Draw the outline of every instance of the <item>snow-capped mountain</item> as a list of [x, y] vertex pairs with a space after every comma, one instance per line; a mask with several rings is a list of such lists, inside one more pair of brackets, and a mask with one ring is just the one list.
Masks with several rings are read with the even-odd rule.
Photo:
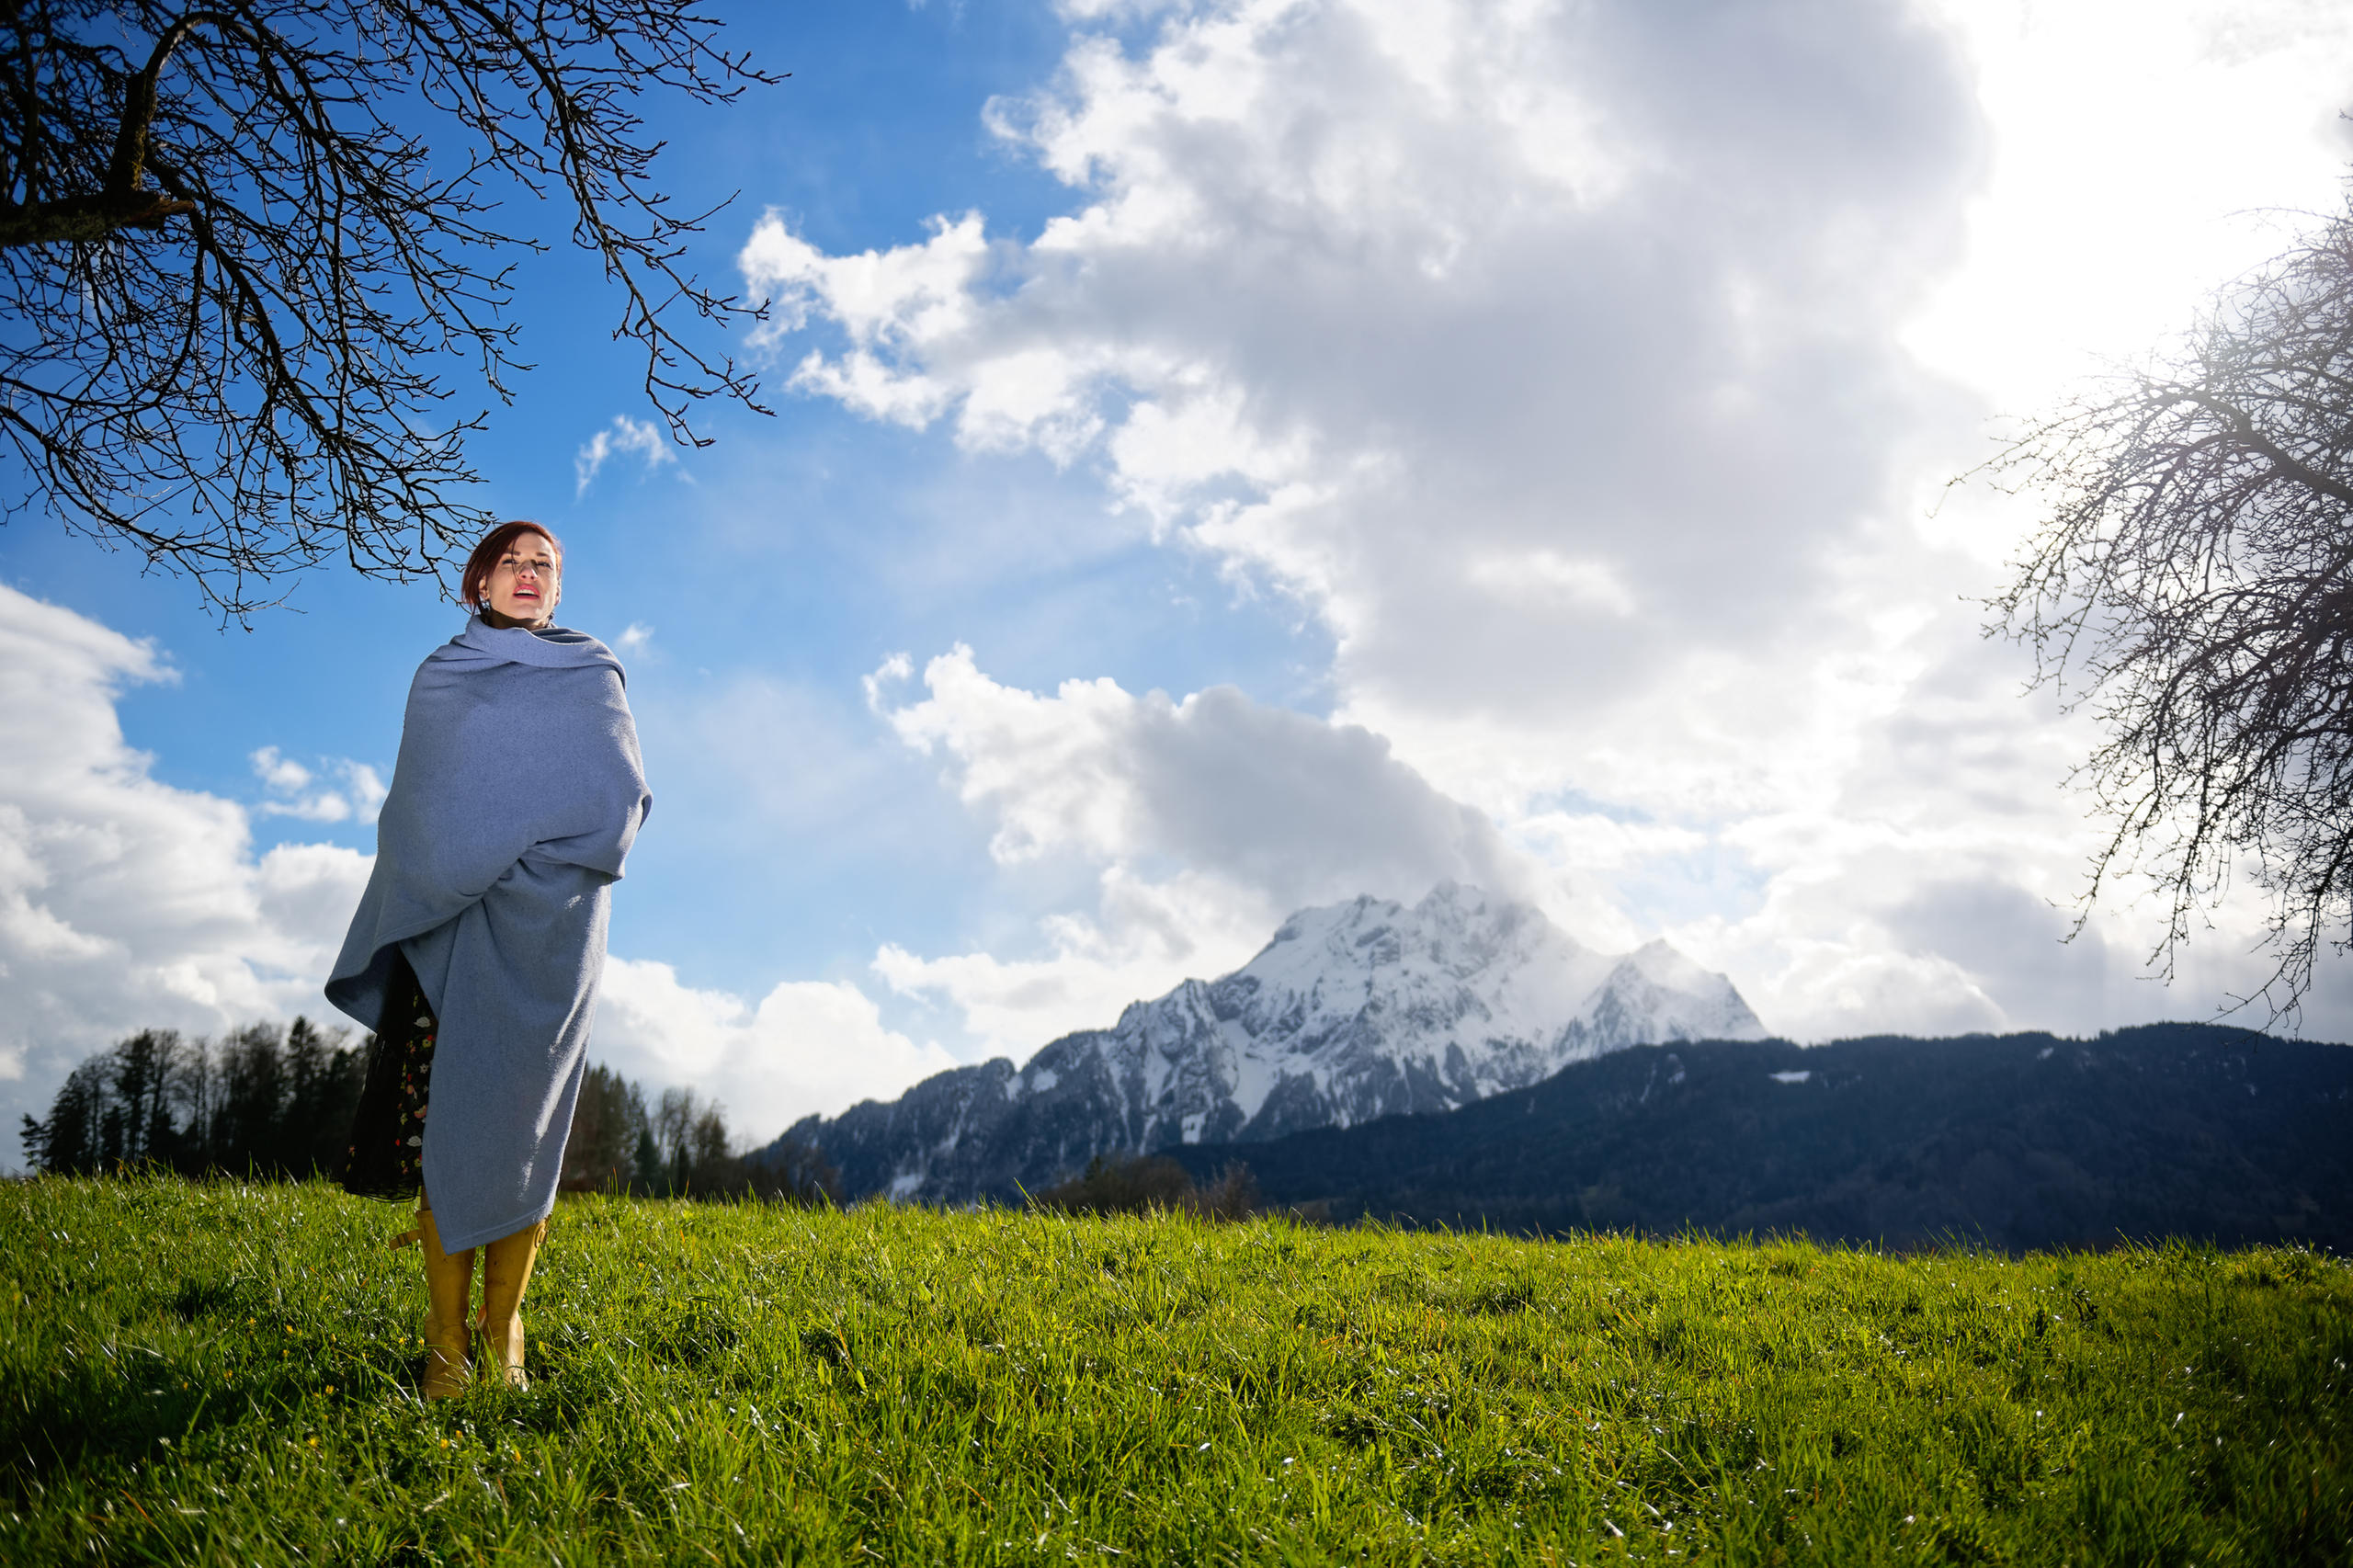
[[1679, 1040], [1762, 1040], [1767, 1032], [1727, 979], [1704, 971], [1660, 940], [1619, 958], [1589, 952], [1533, 908], [1447, 882], [1412, 908], [1368, 897], [1292, 915], [1250, 963], [1215, 982], [1188, 981], [1159, 999], [1130, 1005], [1113, 1028], [1075, 1032], [1043, 1047], [1018, 1071], [1004, 1058], [936, 1075], [891, 1103], [863, 1102], [835, 1119], [806, 1118], [784, 1137], [817, 1144], [840, 1171], [845, 1192], [952, 1202], [1039, 1189], [1100, 1153], [1152, 1150], [1177, 1142], [1255, 1141], [1399, 1113], [1444, 1110], [1549, 1077], [1565, 1064], [1637, 1044]]

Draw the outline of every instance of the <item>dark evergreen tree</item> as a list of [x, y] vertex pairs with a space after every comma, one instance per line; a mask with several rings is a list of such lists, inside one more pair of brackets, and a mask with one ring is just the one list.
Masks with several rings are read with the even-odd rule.
[[628, 1112], [631, 1130], [631, 1190], [640, 1194], [651, 1193], [654, 1189], [652, 1177], [647, 1175], [649, 1159], [658, 1157], [649, 1154], [652, 1117], [642, 1085], [631, 1081], [627, 1085]]
[[108, 1152], [109, 1159], [135, 1165], [167, 1155], [176, 1138], [168, 1109], [168, 1088], [171, 1070], [182, 1045], [176, 1030], [143, 1030], [118, 1043], [110, 1054], [112, 1114], [117, 1126]]
[[108, 1101], [101, 1116], [98, 1143], [99, 1166], [103, 1169], [115, 1169], [121, 1164], [124, 1147], [125, 1121], [124, 1108], [119, 1101]]
[[217, 1130], [221, 1085], [216, 1050], [209, 1040], [199, 1039], [188, 1042], [177, 1055], [171, 1081], [170, 1098], [180, 1126], [172, 1164], [184, 1174], [196, 1175], [213, 1169], [218, 1163]]
[[662, 1159], [650, 1126], [642, 1126], [639, 1131], [634, 1159], [635, 1176], [633, 1190], [641, 1194], [656, 1195], [665, 1190]]
[[288, 1073], [278, 1027], [259, 1022], [238, 1030], [222, 1042], [220, 1063], [221, 1100], [212, 1140], [217, 1165], [231, 1175], [276, 1176], [285, 1171], [284, 1123], [288, 1102]]
[[278, 1140], [279, 1168], [297, 1178], [333, 1172], [347, 1146], [347, 1135], [364, 1079], [365, 1054], [341, 1045], [342, 1033], [326, 1034], [299, 1015], [288, 1029], [284, 1050], [286, 1096], [282, 1124]]
[[699, 1106], [690, 1125], [681, 1157], [687, 1173], [681, 1188], [691, 1194], [699, 1187], [716, 1195], [735, 1190], [741, 1180], [740, 1163], [733, 1154], [722, 1108], [713, 1102]]
[[642, 1094], [632, 1098], [633, 1086], [611, 1068], [593, 1064], [585, 1074], [564, 1156], [563, 1187], [577, 1191], [626, 1191], [633, 1183], [637, 1137], [642, 1116]]
[[24, 1117], [22, 1137], [27, 1158], [37, 1170], [51, 1175], [86, 1174], [100, 1168], [100, 1124], [112, 1100], [109, 1064], [102, 1058], [85, 1062], [74, 1070], [53, 1100], [50, 1115], [44, 1121]]

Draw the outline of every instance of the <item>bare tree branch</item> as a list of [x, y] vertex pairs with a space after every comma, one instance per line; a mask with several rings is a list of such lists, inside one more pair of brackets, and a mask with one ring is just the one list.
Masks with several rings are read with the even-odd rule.
[[2168, 922], [2150, 961], [2169, 975], [2177, 949], [2242, 872], [2270, 895], [2273, 973], [2250, 1002], [2292, 1026], [2321, 951], [2353, 946], [2353, 206], [2270, 263], [2232, 285], [2182, 342], [2153, 367], [2110, 378], [2034, 427], [1979, 472], [2048, 498], [2046, 519], [2016, 562], [2009, 589], [1989, 603], [1989, 628], [2033, 649], [2038, 680], [2092, 704], [2105, 738], [2076, 773], [2112, 831], [2090, 867], [2084, 913], [2120, 870], [2150, 875], [2168, 899]]
[[773, 77], [718, 46], [718, 24], [686, 0], [221, 0], [187, 11], [152, 0], [0, 0], [0, 451], [12, 450], [10, 514], [31, 509], [195, 579], [225, 616], [243, 619], [280, 594], [284, 576], [337, 555], [369, 576], [438, 578], [491, 518], [466, 497], [478, 479], [464, 452], [488, 409], [457, 410], [452, 359], [502, 401], [521, 361], [510, 312], [514, 255], [545, 249], [540, 203], [560, 200], [575, 243], [595, 254], [621, 298], [615, 335], [641, 347], [645, 390], [680, 443], [703, 444], [687, 413], [714, 395], [760, 409], [756, 381], [732, 359], [681, 337], [678, 314], [720, 326], [764, 318], [766, 307], [707, 290], [682, 267], [688, 241], [705, 217], [676, 215], [650, 178], [656, 153], [635, 107], [649, 91], [719, 105]]

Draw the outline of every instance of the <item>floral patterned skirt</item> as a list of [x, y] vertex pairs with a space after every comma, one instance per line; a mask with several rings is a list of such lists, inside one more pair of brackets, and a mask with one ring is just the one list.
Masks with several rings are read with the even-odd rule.
[[371, 1046], [340, 1185], [355, 1195], [404, 1201], [415, 1200], [421, 1188], [422, 1149], [438, 1023], [406, 958], [396, 951], [386, 992], [386, 1006]]

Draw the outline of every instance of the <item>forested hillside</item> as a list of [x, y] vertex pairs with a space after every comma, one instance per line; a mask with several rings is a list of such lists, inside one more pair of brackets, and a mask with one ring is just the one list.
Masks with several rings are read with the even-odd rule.
[[1440, 1115], [1403, 1117], [1260, 1143], [1167, 1149], [1200, 1181], [1245, 1159], [1267, 1203], [1355, 1217], [1550, 1235], [1586, 1230], [1804, 1233], [1816, 1239], [1912, 1247], [1947, 1239], [1982, 1240], [2014, 1251], [2184, 1236], [2231, 1244], [2289, 1241], [2353, 1251], [2353, 1050], [2208, 1026], [2161, 1025], [2072, 1040], [2041, 1034], [1935, 1040], [1881, 1037], [1805, 1049], [1785, 1042], [1647, 1046], [1571, 1066], [1544, 1083]]

